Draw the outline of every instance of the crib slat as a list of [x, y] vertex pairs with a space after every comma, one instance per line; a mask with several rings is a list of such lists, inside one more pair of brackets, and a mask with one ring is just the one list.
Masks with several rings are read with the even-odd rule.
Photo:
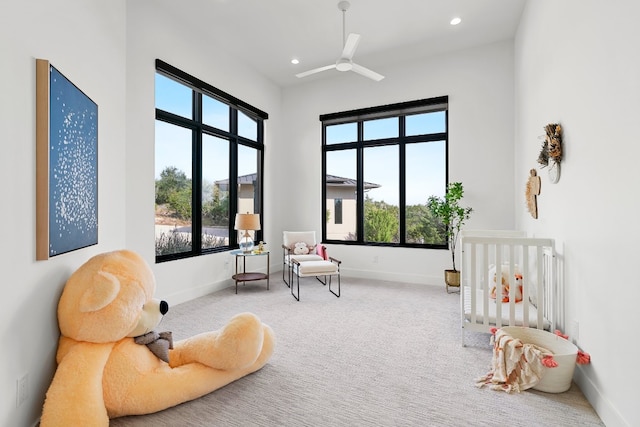
[[528, 327], [530, 326], [529, 319], [531, 305], [528, 302], [530, 301], [529, 292], [530, 275], [529, 274], [529, 257], [530, 247], [526, 245], [523, 249], [522, 255], [523, 263], [521, 270], [522, 276], [522, 287], [523, 285], [522, 294], [522, 298], [523, 304], [527, 303], [527, 304], [522, 307], [527, 307], [523, 311], [523, 326]]
[[516, 322], [516, 313], [515, 315], [516, 302], [515, 291], [516, 293], [515, 272], [515, 251], [516, 247], [512, 245], [511, 246], [507, 246], [509, 254], [509, 268], [507, 276], [508, 276], [508, 283], [510, 284], [509, 293], [509, 326], [515, 326]]
[[[491, 278], [489, 274], [489, 270], [483, 271], [485, 279], [483, 283], [483, 291], [482, 295], [486, 297], [483, 298], [483, 317], [485, 325], [490, 324], [487, 322], [489, 315], [489, 311], [488, 298], [485, 296], [489, 294], [489, 289]], [[483, 261], [481, 265], [486, 266], [488, 262], [488, 247], [486, 244], [482, 246], [483, 250], [482, 252], [483, 256]], [[475, 305], [473, 310], [475, 313]]]
[[495, 252], [496, 278], [495, 282], [496, 288], [496, 297], [495, 301], [496, 307], [496, 327], [499, 328], [502, 326], [502, 304], [499, 302], [503, 291], [502, 286], [501, 280], [498, 278], [501, 276], [502, 256], [501, 246], [498, 244], [494, 244]]

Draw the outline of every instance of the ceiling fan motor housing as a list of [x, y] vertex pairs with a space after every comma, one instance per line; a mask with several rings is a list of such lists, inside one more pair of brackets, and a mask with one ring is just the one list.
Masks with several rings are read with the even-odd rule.
[[339, 71], [348, 71], [352, 69], [352, 64], [351, 60], [344, 58], [340, 58], [336, 63], [336, 69]]

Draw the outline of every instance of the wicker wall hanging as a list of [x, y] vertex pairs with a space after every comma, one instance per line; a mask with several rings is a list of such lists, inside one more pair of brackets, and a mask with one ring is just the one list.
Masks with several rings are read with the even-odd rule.
[[540, 186], [541, 188], [540, 178], [537, 174], [536, 169], [530, 169], [530, 176], [527, 181], [525, 193], [527, 205], [528, 210], [533, 218], [536, 219], [538, 218], [537, 205], [537, 197], [540, 193]]

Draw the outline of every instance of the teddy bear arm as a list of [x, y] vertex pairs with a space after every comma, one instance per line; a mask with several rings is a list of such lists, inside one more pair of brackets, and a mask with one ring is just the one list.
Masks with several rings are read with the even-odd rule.
[[264, 326], [256, 316], [250, 313], [242, 313], [235, 316], [220, 330], [202, 333], [174, 343], [174, 347], [169, 354], [169, 362], [172, 368], [190, 363], [197, 362], [216, 369], [226, 370], [242, 368], [252, 364], [261, 353], [264, 341]]
[[60, 360], [51, 384], [47, 392], [40, 424], [42, 427], [75, 425], [92, 426], [108, 426], [109, 422], [103, 396], [102, 379], [104, 368], [114, 343], [99, 344], [93, 343], [75, 343], [75, 345], [65, 345], [63, 355]]

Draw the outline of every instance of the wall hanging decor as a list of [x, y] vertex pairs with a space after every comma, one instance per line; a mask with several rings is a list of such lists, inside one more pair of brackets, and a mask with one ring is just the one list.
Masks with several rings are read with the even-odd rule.
[[98, 238], [98, 145], [98, 107], [94, 102], [46, 60], [37, 58], [36, 63], [36, 260], [45, 260], [60, 254], [97, 244]]
[[530, 175], [527, 181], [525, 193], [527, 206], [528, 210], [533, 218], [536, 219], [538, 218], [537, 204], [537, 197], [540, 193], [541, 186], [540, 179], [535, 169], [530, 169]]
[[560, 176], [560, 163], [562, 159], [563, 152], [562, 145], [562, 128], [560, 124], [554, 123], [550, 123], [545, 126], [545, 133], [546, 135], [538, 157], [538, 162], [543, 168], [549, 166], [548, 172], [551, 183], [558, 183]]

